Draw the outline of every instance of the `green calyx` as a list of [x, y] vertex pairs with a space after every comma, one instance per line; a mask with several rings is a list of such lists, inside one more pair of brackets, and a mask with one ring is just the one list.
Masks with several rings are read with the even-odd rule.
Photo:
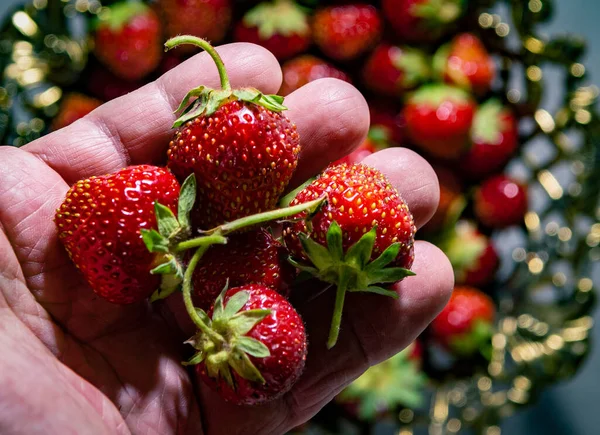
[[434, 106], [438, 106], [445, 101], [450, 101], [459, 104], [465, 104], [472, 100], [469, 93], [457, 87], [443, 84], [429, 84], [421, 87], [410, 96], [409, 101], [412, 104], [426, 104]]
[[340, 393], [337, 400], [344, 402], [351, 402], [358, 401], [359, 409], [359, 417], [364, 420], [372, 420], [382, 411], [390, 411], [399, 406], [403, 406], [414, 409], [422, 405], [424, 401], [424, 390], [427, 379], [415, 361], [410, 360], [410, 350], [406, 349], [381, 363], [371, 367], [361, 376]]
[[235, 388], [235, 383], [231, 370], [233, 369], [239, 376], [252, 382], [264, 384], [266, 381], [249, 357], [262, 358], [270, 357], [270, 351], [264, 343], [246, 335], [269, 314], [270, 310], [260, 309], [241, 311], [249, 299], [249, 292], [241, 291], [232, 296], [226, 305], [223, 301], [227, 286], [215, 301], [212, 319], [201, 309], [195, 309], [205, 325], [204, 329], [199, 331], [189, 342], [198, 352], [183, 365], [195, 365], [204, 362], [209, 376], [213, 378], [223, 378], [231, 388]]
[[450, 350], [458, 357], [470, 357], [478, 353], [479, 353], [487, 359], [491, 358], [492, 345], [491, 347], [491, 339], [494, 333], [494, 326], [489, 322], [482, 319], [476, 319], [473, 324], [470, 331], [452, 338], [449, 343]]
[[169, 39], [165, 44], [165, 50], [167, 51], [182, 44], [190, 44], [202, 48], [210, 55], [218, 69], [222, 89], [212, 89], [204, 86], [200, 86], [189, 91], [176, 111], [180, 115], [173, 125], [173, 128], [178, 128], [186, 122], [199, 116], [209, 116], [216, 112], [223, 105], [233, 101], [241, 101], [258, 105], [275, 112], [280, 112], [288, 109], [283, 105], [284, 97], [276, 95], [266, 95], [254, 88], [232, 89], [223, 61], [214, 48], [206, 40], [190, 35], [183, 35]]
[[427, 1], [414, 5], [412, 11], [415, 16], [425, 19], [430, 23], [430, 27], [434, 27], [439, 24], [448, 24], [457, 20], [462, 14], [464, 8], [463, 4], [463, 0], [427, 0]]
[[139, 1], [133, 1], [131, 2], [123, 2], [115, 4], [103, 9], [96, 22], [96, 27], [102, 27], [106, 26], [114, 31], [118, 31], [134, 17], [147, 13], [151, 9], [147, 5]]
[[495, 99], [491, 99], [480, 106], [475, 114], [473, 126], [473, 136], [476, 140], [483, 141], [488, 144], [499, 144], [502, 138], [501, 133], [506, 127], [501, 116], [504, 108], [500, 102]]
[[334, 221], [330, 226], [326, 235], [327, 247], [318, 243], [305, 234], [300, 234], [299, 238], [304, 251], [310, 262], [309, 266], [290, 258], [290, 262], [301, 271], [308, 273], [322, 281], [337, 285], [336, 302], [327, 347], [332, 348], [336, 343], [339, 332], [344, 301], [346, 291], [374, 293], [397, 298], [397, 293], [379, 286], [381, 284], [390, 284], [400, 281], [406, 277], [416, 275], [409, 270], [397, 267], [389, 267], [399, 254], [401, 243], [391, 244], [376, 260], [370, 261], [377, 234], [375, 227], [365, 234], [344, 253], [342, 243], [342, 231], [339, 225]]
[[151, 296], [151, 302], [164, 298], [173, 293], [182, 282], [184, 270], [181, 255], [177, 253], [175, 248], [178, 243], [190, 237], [191, 231], [189, 216], [195, 200], [196, 192], [196, 183], [194, 175], [190, 175], [184, 182], [181, 188], [178, 204], [177, 216], [167, 207], [157, 202], [155, 204], [155, 212], [158, 230], [141, 229], [140, 231], [144, 242], [149, 251], [157, 254], [155, 265], [150, 274], [162, 275], [161, 287]]
[[448, 234], [445, 240], [439, 245], [449, 259], [455, 271], [458, 275], [473, 266], [481, 256], [487, 246], [487, 241], [485, 236], [476, 233], [474, 227], [468, 222], [459, 222], [456, 226], [455, 230]]
[[401, 52], [392, 60], [395, 67], [402, 71], [402, 84], [404, 88], [414, 88], [419, 84], [426, 81], [431, 76], [431, 69], [427, 58], [424, 53], [419, 50], [410, 48], [402, 48]]
[[273, 3], [265, 2], [259, 4], [249, 11], [243, 18], [243, 22], [246, 26], [258, 28], [259, 37], [264, 40], [269, 38], [276, 34], [284, 36], [289, 36], [294, 34], [305, 35], [309, 33], [309, 27], [307, 15], [295, 2], [288, 0], [277, 0]]

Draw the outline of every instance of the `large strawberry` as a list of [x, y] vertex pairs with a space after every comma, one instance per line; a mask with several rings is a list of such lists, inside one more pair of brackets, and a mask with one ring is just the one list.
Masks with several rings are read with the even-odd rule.
[[272, 2], [264, 2], [259, 4], [246, 13], [235, 29], [235, 40], [240, 41], [251, 42], [262, 46], [269, 50], [280, 60], [289, 58], [306, 50], [310, 43], [310, 28], [307, 13], [292, 0], [276, 0]]
[[463, 0], [383, 0], [382, 5], [385, 16], [388, 20], [399, 37], [406, 41], [422, 43], [436, 40], [446, 33], [454, 22], [462, 15], [465, 6]]
[[436, 341], [459, 357], [470, 357], [479, 351], [485, 354], [489, 348], [489, 344], [493, 331], [493, 323], [496, 312], [496, 308], [492, 300], [487, 295], [472, 287], [456, 286], [450, 300], [444, 309], [434, 320], [431, 325], [432, 334]]
[[142, 230], [162, 229], [155, 218], [155, 202], [159, 202], [164, 206], [161, 210], [177, 211], [180, 187], [175, 177], [165, 169], [146, 165], [128, 167], [112, 174], [81, 180], [71, 187], [55, 216], [59, 237], [74, 263], [78, 267], [93, 290], [108, 301], [120, 304], [137, 302], [147, 297], [161, 286], [161, 276], [150, 272], [167, 260], [166, 249], [161, 252], [149, 252], [142, 236]]
[[322, 8], [314, 14], [312, 26], [314, 40], [322, 52], [333, 59], [340, 60], [348, 60], [353, 59], [363, 54], [379, 40], [382, 30], [382, 22], [377, 10], [374, 6], [363, 4], [349, 4]]
[[[174, 37], [180, 35], [191, 35], [202, 38], [206, 38], [214, 43], [221, 41], [227, 32], [231, 20], [232, 10], [231, 0], [158, 0], [158, 5], [164, 17], [166, 24], [166, 32], [168, 37]], [[194, 49], [190, 46], [182, 47], [180, 51], [185, 51], [189, 52]]]
[[212, 247], [208, 254], [204, 257], [194, 272], [193, 281], [196, 305], [203, 309], [208, 310], [227, 283], [232, 287], [236, 287], [247, 284], [260, 284], [277, 291], [284, 296], [288, 295], [290, 286], [294, 276], [294, 268], [287, 262], [288, 252], [265, 228], [232, 235], [226, 245]]
[[307, 350], [307, 343], [304, 325], [300, 316], [286, 299], [273, 290], [261, 285], [252, 284], [230, 289], [218, 296], [211, 314], [207, 314], [199, 309], [202, 325], [201, 330], [189, 341], [198, 351], [187, 364], [195, 364], [198, 375], [207, 385], [216, 391], [226, 400], [235, 404], [256, 405], [276, 399], [289, 391], [300, 376], [304, 368]]
[[514, 154], [518, 145], [518, 128], [517, 121], [513, 113], [496, 100], [492, 99], [481, 105], [476, 112], [471, 133], [471, 146], [461, 158], [461, 170], [468, 179], [480, 179], [491, 175], [502, 168]]
[[525, 187], [518, 182], [504, 175], [497, 175], [483, 182], [476, 192], [474, 199], [474, 208], [476, 216], [480, 222], [486, 226], [494, 228], [501, 228], [522, 223], [523, 219], [528, 207], [528, 202], [527, 193]]
[[469, 143], [469, 137], [475, 110], [475, 103], [468, 93], [458, 88], [439, 84], [434, 84], [421, 87], [410, 96], [403, 111], [403, 115], [405, 119], [407, 132], [412, 142], [434, 157], [449, 159], [457, 158], [465, 151]]
[[373, 52], [365, 65], [363, 72], [363, 79], [366, 86], [374, 91], [386, 96], [393, 95], [401, 96], [408, 90], [413, 89], [423, 82], [429, 77], [430, 69], [426, 56], [421, 51], [412, 48], [393, 46], [385, 43], [378, 46]]
[[78, 93], [70, 93], [63, 98], [60, 104], [59, 111], [55, 118], [53, 119], [51, 127], [52, 130], [57, 130], [67, 126], [91, 112], [102, 104], [102, 102], [94, 98]]
[[442, 78], [448, 83], [464, 88], [477, 94], [485, 94], [490, 88], [494, 79], [496, 67], [493, 60], [487, 51], [481, 40], [474, 35], [469, 33], [465, 33], [457, 36], [448, 44], [440, 48], [434, 57], [434, 67], [437, 73]]
[[290, 60], [283, 64], [282, 68], [283, 78], [283, 82], [279, 94], [285, 96], [305, 85], [313, 81], [323, 78], [336, 78], [347, 82], [351, 82], [350, 77], [344, 72], [327, 62], [312, 55], [303, 55]]
[[108, 7], [108, 12], [100, 16], [95, 32], [94, 53], [99, 60], [118, 76], [127, 80], [138, 80], [152, 72], [159, 64], [161, 57], [161, 23], [156, 13], [148, 6], [141, 2], [122, 2]]
[[440, 244], [440, 246], [448, 257], [453, 267], [455, 275], [455, 280], [458, 285], [463, 285], [472, 286], [480, 288], [489, 284], [492, 280], [499, 266], [499, 257], [493, 245], [489, 239], [478, 231], [476, 225], [469, 221], [459, 221]]
[[279, 198], [286, 188], [297, 165], [300, 148], [299, 137], [295, 125], [281, 112], [286, 109], [282, 104], [284, 98], [277, 96], [268, 96], [253, 88], [232, 89], [223, 62], [215, 50], [204, 40], [188, 36], [183, 36], [169, 40], [166, 47], [171, 48], [182, 43], [191, 43], [203, 48], [212, 56], [217, 65], [221, 79], [222, 90], [214, 90], [201, 86], [189, 92], [180, 106], [184, 109], [192, 97], [196, 98], [184, 111], [174, 125], [177, 129], [168, 149], [168, 166], [180, 180], [194, 173], [198, 184], [198, 195], [194, 222], [204, 229], [212, 228], [224, 222], [275, 208]]
[[298, 193], [291, 205], [303, 203], [327, 195], [327, 202], [319, 211], [310, 215], [303, 213], [296, 222], [284, 224], [284, 239], [294, 258], [296, 266], [326, 282], [337, 285], [336, 304], [328, 344], [330, 348], [335, 345], [339, 331], [345, 291], [360, 291], [377, 293], [397, 297], [395, 292], [381, 288], [378, 284], [392, 283], [412, 274], [409, 270], [414, 259], [414, 237], [416, 231], [413, 218], [406, 204], [381, 172], [362, 164], [330, 166], [315, 180]]

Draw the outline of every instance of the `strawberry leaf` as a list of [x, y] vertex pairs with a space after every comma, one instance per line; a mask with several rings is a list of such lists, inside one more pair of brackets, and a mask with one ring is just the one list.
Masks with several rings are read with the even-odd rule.
[[328, 248], [329, 252], [331, 256], [334, 261], [341, 261], [344, 255], [343, 251], [342, 236], [342, 231], [340, 227], [334, 220], [330, 225], [330, 226], [326, 235]]
[[203, 310], [199, 308], [195, 308], [195, 310], [198, 315], [203, 322], [208, 326], [210, 326], [212, 322], [210, 318], [207, 313]]
[[182, 362], [182, 365], [187, 366], [195, 365], [199, 364], [203, 362], [206, 356], [205, 352], [203, 352], [199, 351], [188, 360], [184, 362]]
[[202, 95], [205, 91], [206, 90], [210, 90], [204, 86], [200, 86], [198, 87], [193, 89], [188, 92], [174, 113], [182, 113], [188, 106], [188, 104], [191, 98], [198, 97]]
[[377, 258], [366, 267], [365, 269], [368, 273], [376, 270], [381, 269], [388, 265], [398, 256], [400, 248], [400, 243], [393, 243]]
[[248, 356], [245, 352], [238, 351], [234, 351], [228, 360], [230, 366], [236, 371], [238, 375], [245, 379], [249, 380], [253, 382], [258, 382], [264, 385], [266, 382], [260, 372], [256, 367], [251, 361]]
[[366, 233], [353, 245], [347, 251], [345, 258], [345, 262], [354, 265], [359, 269], [363, 269], [367, 264], [371, 256], [376, 238], [376, 230], [377, 226], [374, 226], [370, 231]]
[[311, 239], [304, 233], [299, 234], [299, 239], [307, 256], [314, 265], [320, 270], [327, 269], [333, 265], [332, 259], [327, 249], [323, 246]]
[[223, 318], [228, 319], [232, 317], [241, 310], [241, 309], [248, 301], [250, 296], [247, 291], [240, 291], [231, 297], [228, 301], [223, 313]]
[[270, 356], [270, 352], [267, 346], [258, 340], [245, 336], [244, 336], [239, 338], [236, 344], [237, 348], [251, 356], [258, 358], [265, 358]]
[[397, 293], [391, 290], [385, 289], [381, 287], [375, 286], [371, 286], [365, 289], [355, 290], [351, 290], [349, 291], [356, 292], [372, 293], [386, 296], [391, 297], [394, 299], [398, 299], [399, 297]]
[[150, 230], [145, 229], [141, 229], [140, 231], [144, 242], [149, 252], [156, 252], [169, 253], [169, 240], [154, 229]]
[[185, 180], [181, 187], [178, 205], [178, 219], [179, 223], [182, 228], [189, 228], [190, 226], [189, 216], [195, 202], [196, 196], [196, 182], [195, 175], [191, 173]]
[[267, 309], [256, 309], [242, 312], [235, 315], [229, 319], [228, 324], [229, 328], [234, 332], [240, 335], [244, 335], [248, 333], [253, 327], [261, 321], [272, 312]]
[[400, 281], [405, 278], [409, 276], [414, 276], [415, 273], [407, 269], [396, 267], [386, 268], [377, 270], [369, 273], [369, 281], [376, 283], [394, 283]]
[[170, 237], [181, 228], [173, 212], [167, 207], [155, 201], [155, 210], [157, 222], [159, 233], [166, 238]]

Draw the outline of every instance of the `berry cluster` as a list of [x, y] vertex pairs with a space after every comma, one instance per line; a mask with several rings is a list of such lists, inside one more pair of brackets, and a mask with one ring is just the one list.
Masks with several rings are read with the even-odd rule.
[[[196, 351], [185, 364], [195, 366], [198, 377], [232, 403], [253, 405], [275, 399], [289, 390], [301, 375], [307, 355], [307, 341], [303, 321], [287, 298], [294, 286], [296, 273], [301, 271], [338, 288], [327, 347], [336, 345], [346, 292], [372, 292], [398, 298], [387, 286], [409, 276], [414, 254], [415, 224], [406, 204], [381, 172], [361, 164], [335, 164], [303, 187], [286, 207], [278, 207], [298, 163], [301, 144], [296, 127], [284, 114], [283, 97], [263, 94], [254, 88], [232, 89], [220, 55], [203, 39], [188, 35], [171, 38], [165, 45], [168, 50], [183, 44], [205, 49], [215, 62], [221, 78], [221, 90], [201, 86], [191, 90], [182, 102], [164, 167], [145, 165], [128, 167], [114, 173], [78, 181], [69, 191], [54, 217], [61, 242], [91, 287], [100, 297], [117, 304], [139, 303], [149, 298], [152, 303], [173, 295], [181, 288], [185, 308], [198, 331], [188, 341]], [[283, 237], [279, 241], [271, 231], [283, 219]]]

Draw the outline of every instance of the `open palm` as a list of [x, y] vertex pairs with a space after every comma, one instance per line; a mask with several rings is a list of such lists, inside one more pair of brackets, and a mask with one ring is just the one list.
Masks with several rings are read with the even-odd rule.
[[[144, 88], [106, 104], [75, 124], [46, 136], [22, 148], [0, 147], [0, 380], [0, 434], [227, 434], [282, 433], [310, 418], [338, 392], [370, 366], [394, 354], [411, 342], [443, 307], [452, 289], [452, 270], [442, 252], [423, 241], [416, 244], [415, 276], [395, 286], [401, 297], [395, 302], [378, 296], [349, 294], [340, 340], [334, 349], [326, 352], [325, 343], [334, 299], [330, 291], [300, 305], [310, 339], [306, 371], [296, 387], [281, 399], [260, 407], [237, 407], [226, 403], [195, 380], [193, 373], [180, 364], [189, 350], [181, 343], [192, 334], [177, 295], [152, 307], [146, 303], [123, 307], [107, 303], [93, 293], [78, 274], [58, 240], [52, 217], [70, 185], [80, 178], [112, 172], [133, 163], [163, 164], [175, 108], [187, 90], [199, 84], [218, 86], [217, 70], [206, 54], [199, 54]], [[351, 85], [330, 78], [311, 83], [287, 98], [288, 115], [298, 126], [303, 148], [295, 182], [299, 183], [360, 144], [369, 124], [367, 103]], [[430, 218], [436, 208], [439, 194], [436, 176], [425, 161], [407, 149], [391, 149], [369, 156], [365, 163], [383, 170], [407, 201], [420, 227]], [[275, 93], [281, 84], [281, 72], [274, 57], [259, 47], [247, 44], [233, 44], [219, 47], [234, 86], [254, 86], [266, 93]]]

